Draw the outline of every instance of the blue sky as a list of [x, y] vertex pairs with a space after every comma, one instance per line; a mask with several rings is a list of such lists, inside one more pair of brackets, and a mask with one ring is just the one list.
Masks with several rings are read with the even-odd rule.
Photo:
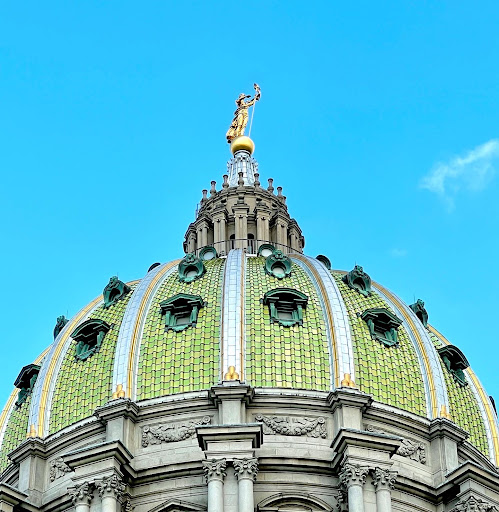
[[308, 255], [326, 254], [337, 268], [349, 270], [358, 262], [376, 280], [410, 303], [417, 297], [425, 301], [431, 322], [465, 353], [489, 393], [499, 399], [498, 346], [499, 274], [495, 268], [499, 246], [499, 132], [497, 122], [499, 118], [499, 7], [496, 2], [225, 2], [120, 2], [4, 2], [0, 7], [0, 90], [3, 104], [0, 115], [0, 235], [2, 242], [1, 347], [8, 357], [0, 378], [0, 393], [6, 398], [21, 367], [31, 362], [52, 340], [52, 329], [59, 314], [72, 315], [100, 293], [112, 274], [126, 281], [142, 277], [151, 263], [181, 256], [183, 235], [193, 216], [202, 191], [215, 178], [219, 188], [230, 153], [224, 138], [239, 92], [251, 92], [254, 80], [262, 87], [262, 99], [257, 106], [252, 132], [262, 181], [270, 177], [283, 186], [290, 210], [305, 234]]

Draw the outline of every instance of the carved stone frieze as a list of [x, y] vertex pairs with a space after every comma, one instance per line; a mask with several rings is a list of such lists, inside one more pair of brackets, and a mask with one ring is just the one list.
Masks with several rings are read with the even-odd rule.
[[[426, 464], [427, 459], [426, 456], [426, 447], [424, 443], [410, 439], [402, 438], [402, 443], [396, 453], [402, 457], [406, 457], [422, 464]], [[365, 427], [367, 431], [377, 433], [383, 434], [398, 435], [390, 432], [386, 432], [380, 429], [375, 428], [371, 425], [368, 425]]]
[[497, 512], [498, 510], [496, 506], [492, 505], [484, 500], [475, 497], [472, 495], [467, 498], [460, 500], [454, 508], [449, 512]]
[[392, 490], [396, 482], [397, 474], [398, 473], [376, 467], [372, 474], [372, 482], [374, 486], [376, 491], [385, 489], [388, 490]]
[[254, 458], [245, 458], [243, 459], [236, 459], [233, 461], [235, 473], [239, 481], [244, 478], [255, 480], [258, 472], [258, 459]]
[[51, 483], [57, 479], [62, 477], [66, 474], [72, 471], [70, 467], [65, 463], [64, 463], [62, 458], [58, 458], [50, 462], [49, 469], [49, 476]]
[[195, 436], [197, 426], [209, 424], [211, 420], [210, 416], [206, 416], [201, 419], [196, 421], [182, 422], [162, 424], [154, 426], [145, 426], [142, 430], [142, 446], [146, 447], [150, 445], [154, 445], [185, 440]]
[[347, 463], [343, 467], [339, 475], [339, 479], [342, 486], [348, 489], [351, 485], [357, 485], [364, 486], [367, 476], [369, 472], [369, 468]]
[[73, 505], [85, 503], [83, 504], [90, 504], [92, 500], [93, 496], [93, 485], [88, 482], [84, 482], [78, 486], [68, 489], [68, 493], [71, 498]]
[[120, 500], [122, 497], [126, 487], [121, 478], [114, 474], [108, 477], [96, 482], [96, 487], [98, 488], [99, 494], [101, 498], [105, 496], [113, 496]]
[[224, 458], [222, 459], [216, 459], [204, 460], [202, 461], [203, 469], [207, 483], [208, 483], [213, 479], [223, 480], [226, 475], [226, 459]]
[[288, 436], [308, 436], [316, 438], [321, 438], [325, 439], [327, 436], [326, 421], [324, 417], [313, 418], [299, 417], [291, 417], [265, 416], [260, 414], [255, 416], [256, 421], [263, 423], [263, 433], [269, 435], [274, 435], [278, 434]]

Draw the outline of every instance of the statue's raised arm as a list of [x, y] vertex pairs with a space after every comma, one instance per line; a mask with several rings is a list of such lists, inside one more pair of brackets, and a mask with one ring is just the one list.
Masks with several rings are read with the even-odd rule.
[[250, 96], [243, 93], [242, 92], [236, 100], [237, 109], [234, 113], [234, 117], [227, 133], [226, 136], [228, 143], [237, 137], [244, 135], [244, 131], [248, 121], [248, 109], [255, 104], [255, 102], [259, 100], [261, 96], [261, 90], [257, 83], [254, 84], [255, 94], [252, 99], [246, 101], [246, 98], [250, 98]]

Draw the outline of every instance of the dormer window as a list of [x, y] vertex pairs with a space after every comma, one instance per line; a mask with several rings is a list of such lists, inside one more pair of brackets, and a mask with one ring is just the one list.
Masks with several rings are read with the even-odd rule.
[[464, 370], [469, 367], [469, 363], [463, 353], [455, 346], [451, 345], [447, 345], [437, 350], [443, 361], [447, 369], [451, 374], [457, 383], [462, 386], [466, 386], [467, 382], [465, 376]]
[[278, 323], [286, 327], [290, 327], [294, 325], [303, 325], [303, 311], [306, 307], [308, 302], [308, 297], [301, 292], [288, 288], [277, 288], [266, 293], [263, 299], [263, 303], [269, 307], [269, 311], [272, 322]]
[[369, 275], [363, 271], [362, 267], [358, 265], [355, 265], [354, 269], [344, 276], [342, 279], [349, 287], [357, 291], [365, 296], [369, 296], [371, 292], [371, 280]]
[[103, 291], [104, 307], [107, 308], [113, 305], [117, 302], [129, 292], [130, 292], [131, 288], [119, 279], [116, 275], [110, 278], [109, 282], [106, 286]]
[[75, 356], [76, 360], [84, 361], [99, 351], [106, 333], [110, 330], [111, 326], [104, 321], [99, 319], [89, 319], [78, 326], [70, 336], [77, 342]]
[[361, 317], [367, 324], [370, 334], [372, 338], [381, 342], [386, 346], [394, 346], [398, 344], [398, 329], [402, 322], [398, 317], [386, 309], [382, 308], [371, 308], [362, 313]]
[[428, 314], [424, 306], [424, 302], [420, 299], [419, 299], [415, 302], [417, 303], [412, 304], [409, 306], [413, 311], [416, 315], [425, 328], [426, 326], [427, 328], [428, 318]]
[[23, 367], [14, 384], [14, 386], [20, 390], [17, 399], [15, 403], [16, 407], [20, 407], [24, 403], [28, 397], [32, 392], [40, 370], [40, 366], [33, 364], [31, 364]]
[[165, 326], [166, 330], [172, 330], [178, 332], [196, 324], [199, 311], [204, 305], [203, 299], [199, 296], [184, 294], [178, 294], [160, 303], [161, 312], [164, 317]]

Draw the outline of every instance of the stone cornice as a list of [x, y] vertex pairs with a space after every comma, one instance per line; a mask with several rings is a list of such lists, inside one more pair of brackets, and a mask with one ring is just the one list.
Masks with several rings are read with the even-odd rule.
[[370, 407], [373, 402], [373, 397], [370, 395], [354, 389], [346, 388], [339, 388], [329, 394], [327, 398], [327, 402], [333, 413], [339, 408], [344, 406], [355, 407], [365, 411]]
[[212, 386], [209, 392], [209, 398], [215, 406], [219, 405], [223, 400], [238, 400], [248, 405], [252, 402], [255, 393], [253, 388], [248, 385], [240, 384], [239, 381], [228, 381], [223, 385]]
[[208, 449], [208, 443], [212, 442], [227, 441], [244, 441], [251, 442], [252, 448], [259, 448], [263, 441], [263, 432], [261, 423], [249, 423], [245, 424], [237, 424], [213, 426], [200, 426], [196, 428], [199, 445], [203, 451]]
[[429, 435], [430, 440], [446, 437], [451, 439], [459, 444], [463, 442], [468, 438], [469, 434], [454, 423], [448, 419], [442, 418], [437, 418], [432, 420], [430, 424]]
[[139, 408], [137, 404], [130, 399], [124, 398], [119, 398], [108, 402], [102, 406], [96, 408], [94, 414], [97, 418], [105, 423], [114, 418], [123, 417], [130, 420], [135, 423], [137, 422], [139, 413]]
[[47, 451], [45, 442], [40, 438], [30, 438], [25, 441], [19, 446], [11, 452], [9, 453], [8, 457], [14, 464], [18, 464], [28, 456], [35, 456], [43, 459], [47, 459]]
[[129, 451], [119, 440], [115, 441], [107, 442], [89, 446], [67, 453], [62, 457], [64, 462], [73, 470], [78, 467], [98, 461], [113, 458], [123, 465], [128, 465], [133, 458], [132, 454]]

